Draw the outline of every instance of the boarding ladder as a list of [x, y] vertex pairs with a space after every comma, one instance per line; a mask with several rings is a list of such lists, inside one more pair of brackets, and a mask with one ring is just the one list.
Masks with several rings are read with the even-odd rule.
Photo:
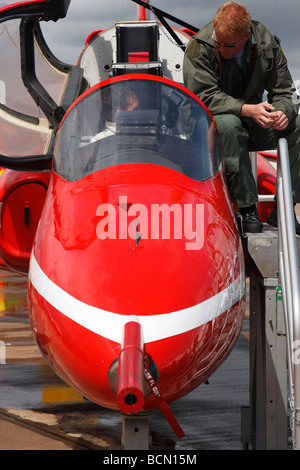
[[290, 423], [292, 433], [293, 447], [295, 449], [300, 450], [300, 355], [297, 351], [300, 351], [300, 286], [299, 263], [294, 226], [294, 218], [288, 150], [286, 139], [280, 139], [278, 147], [277, 189], [278, 207], [278, 252], [279, 274], [279, 285], [281, 286], [284, 317], [285, 321], [287, 345], [288, 381], [289, 389]]
[[[296, 237], [295, 230], [288, 149], [286, 139], [279, 139], [277, 151], [277, 188], [278, 230], [266, 227], [262, 234], [247, 234], [243, 239], [244, 248], [250, 260], [249, 276], [250, 280], [250, 407], [242, 407], [242, 442], [250, 444], [253, 449], [288, 449], [288, 425], [287, 414], [290, 413], [290, 428], [293, 449], [300, 449], [300, 286], [299, 265], [300, 237]], [[274, 200], [274, 196], [259, 196], [259, 201]], [[251, 158], [253, 170], [256, 176], [256, 162], [252, 152]]]

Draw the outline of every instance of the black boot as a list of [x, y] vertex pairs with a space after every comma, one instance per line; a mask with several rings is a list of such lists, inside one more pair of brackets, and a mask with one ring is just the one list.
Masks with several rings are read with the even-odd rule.
[[[270, 214], [268, 219], [267, 222], [268, 224], [276, 227], [278, 226], [277, 217], [277, 203], [274, 208]], [[294, 208], [294, 212], [295, 230], [297, 235], [300, 235], [300, 225], [298, 221], [296, 215], [295, 210]]]
[[252, 205], [252, 206], [245, 208], [241, 208], [240, 210], [242, 217], [242, 223], [243, 231], [244, 233], [248, 232], [253, 233], [261, 233], [263, 229], [263, 225], [260, 219], [256, 205]]

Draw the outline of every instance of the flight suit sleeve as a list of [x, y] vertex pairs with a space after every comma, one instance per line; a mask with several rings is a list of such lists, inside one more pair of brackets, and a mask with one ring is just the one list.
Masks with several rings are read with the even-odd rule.
[[293, 82], [293, 80], [289, 71], [286, 58], [280, 46], [278, 49], [274, 49], [274, 56], [272, 68], [266, 80], [265, 87], [268, 94], [268, 101], [278, 110], [282, 111], [287, 117], [290, 122], [298, 114], [299, 106], [293, 99], [293, 95], [296, 91]]
[[199, 97], [208, 108], [213, 115], [224, 114], [229, 113], [239, 115], [244, 101], [240, 99], [236, 99], [227, 94], [222, 90], [220, 85], [221, 81], [221, 71], [211, 47], [201, 43], [197, 39], [192, 38], [187, 47], [184, 58], [183, 69], [183, 73], [184, 83], [186, 87]]

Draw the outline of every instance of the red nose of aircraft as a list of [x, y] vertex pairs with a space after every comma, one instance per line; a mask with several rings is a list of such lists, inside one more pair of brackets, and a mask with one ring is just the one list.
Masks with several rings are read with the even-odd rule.
[[[127, 413], [157, 407], [157, 397], [142, 375], [145, 363], [160, 394], [168, 403], [189, 392], [206, 379], [229, 354], [239, 333], [243, 319], [245, 286], [243, 254], [222, 171], [222, 159], [216, 128], [206, 109], [183, 88], [163, 79], [129, 77], [113, 79], [83, 95], [67, 114], [58, 133], [54, 156], [54, 169], [31, 257], [29, 291], [31, 320], [38, 344], [50, 364], [63, 379], [89, 399], [109, 408], [118, 408]], [[128, 102], [140, 104], [128, 111]]]

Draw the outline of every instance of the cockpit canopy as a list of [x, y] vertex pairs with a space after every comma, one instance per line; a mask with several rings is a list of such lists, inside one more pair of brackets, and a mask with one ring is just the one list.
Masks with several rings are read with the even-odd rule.
[[94, 172], [112, 166], [137, 162], [160, 165], [180, 172], [197, 181], [203, 181], [213, 176], [221, 170], [223, 160], [221, 143], [215, 124], [205, 108], [197, 99], [181, 86], [168, 80], [149, 76], [128, 76], [111, 80], [90, 89], [74, 104], [66, 115], [57, 134], [54, 152], [54, 170], [61, 176], [70, 181], [76, 181]]

